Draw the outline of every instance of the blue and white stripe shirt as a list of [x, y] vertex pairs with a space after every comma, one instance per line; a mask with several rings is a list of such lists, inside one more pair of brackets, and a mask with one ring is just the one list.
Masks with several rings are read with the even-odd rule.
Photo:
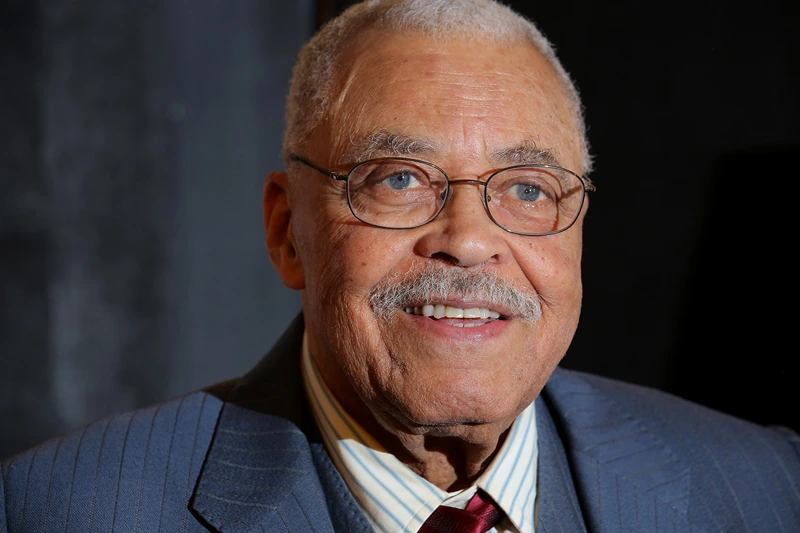
[[471, 487], [453, 492], [443, 491], [411, 470], [383, 447], [343, 410], [322, 379], [309, 353], [306, 336], [304, 334], [302, 360], [304, 382], [316, 421], [319, 426], [327, 450], [338, 470], [376, 532], [391, 533], [407, 532], [416, 533], [433, 511], [441, 504], [463, 509], [479, 487], [487, 492], [506, 514], [507, 518], [490, 532], [503, 533], [534, 533], [534, 511], [536, 496], [537, 464], [538, 450], [535, 411], [533, 403], [518, 416], [498, 453], [486, 470]]

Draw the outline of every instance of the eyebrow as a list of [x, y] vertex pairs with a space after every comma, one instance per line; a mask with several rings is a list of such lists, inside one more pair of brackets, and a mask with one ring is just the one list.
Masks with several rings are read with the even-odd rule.
[[551, 150], [538, 148], [533, 140], [527, 139], [516, 145], [492, 150], [489, 155], [490, 162], [499, 166], [532, 165], [541, 165], [562, 166], [555, 155]]
[[[415, 157], [434, 154], [442, 151], [441, 145], [432, 139], [411, 136], [382, 129], [368, 134], [357, 140], [351, 141], [350, 146], [345, 155], [348, 161], [359, 162], [378, 157], [407, 156]], [[551, 150], [538, 148], [534, 140], [526, 139], [516, 145], [490, 150], [489, 159], [493, 165], [502, 166], [529, 165], [543, 165], [562, 166], [555, 155]]]
[[351, 141], [350, 146], [346, 152], [347, 160], [354, 162], [359, 162], [378, 157], [397, 156], [415, 156], [428, 155], [440, 151], [440, 145], [431, 139], [412, 137], [404, 134], [382, 129], [368, 134], [360, 139]]

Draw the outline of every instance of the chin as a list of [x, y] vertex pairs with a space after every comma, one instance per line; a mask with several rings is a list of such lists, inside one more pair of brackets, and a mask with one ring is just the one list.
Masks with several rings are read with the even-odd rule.
[[483, 383], [467, 382], [451, 378], [448, 382], [420, 387], [412, 387], [412, 390], [390, 390], [385, 393], [389, 405], [387, 414], [412, 433], [448, 434], [465, 426], [473, 426], [508, 424], [533, 400], [533, 395], [521, 393], [515, 394], [509, 393], [508, 383], [502, 384], [495, 383], [488, 386]]

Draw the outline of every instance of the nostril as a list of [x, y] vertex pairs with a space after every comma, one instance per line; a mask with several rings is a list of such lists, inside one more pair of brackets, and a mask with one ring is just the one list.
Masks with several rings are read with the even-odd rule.
[[455, 257], [445, 252], [437, 252], [429, 256], [433, 259], [442, 261], [452, 265], [460, 265], [461, 262]]

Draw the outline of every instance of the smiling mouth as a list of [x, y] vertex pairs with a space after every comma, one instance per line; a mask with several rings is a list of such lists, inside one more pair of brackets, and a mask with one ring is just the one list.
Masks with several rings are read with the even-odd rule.
[[473, 327], [485, 324], [488, 321], [503, 319], [499, 312], [486, 308], [479, 307], [467, 308], [461, 308], [439, 303], [437, 304], [429, 304], [421, 306], [405, 307], [403, 309], [407, 314], [418, 315], [434, 319], [466, 319], [463, 324], [452, 324], [466, 327]]

